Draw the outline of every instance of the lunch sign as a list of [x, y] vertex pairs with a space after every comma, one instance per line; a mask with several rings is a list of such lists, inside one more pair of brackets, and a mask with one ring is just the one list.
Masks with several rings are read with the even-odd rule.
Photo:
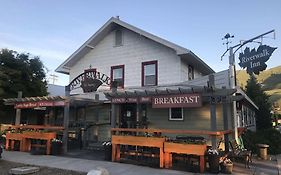
[[260, 45], [257, 50], [255, 48], [251, 50], [250, 49], [249, 47], [246, 47], [244, 51], [245, 52], [243, 52], [239, 54], [239, 58], [240, 62], [238, 63], [242, 68], [246, 68], [247, 73], [250, 74], [254, 73], [254, 74], [258, 75], [261, 71], [265, 70], [267, 66], [265, 63], [265, 62], [269, 60], [270, 57], [276, 48], [271, 47], [266, 45]]
[[174, 95], [167, 95], [157, 96], [145, 97], [141, 97], [123, 98], [125, 97], [117, 98], [112, 98], [111, 102], [115, 104], [130, 103], [150, 103], [152, 104], [152, 108], [163, 108], [180, 107], [184, 107], [188, 108], [195, 107], [201, 107], [202, 105], [202, 98], [200, 94], [178, 94]]

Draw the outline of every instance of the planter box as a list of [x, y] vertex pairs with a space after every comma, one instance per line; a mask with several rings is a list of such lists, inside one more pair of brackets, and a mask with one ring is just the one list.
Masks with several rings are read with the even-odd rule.
[[31, 139], [41, 139], [39, 138], [50, 140], [54, 138], [56, 138], [56, 133], [54, 132], [45, 133], [43, 132], [23, 132], [22, 135], [23, 133], [23, 137]]
[[22, 140], [23, 138], [23, 134], [21, 133], [6, 133], [6, 138], [13, 140]]
[[185, 154], [201, 155], [201, 156], [205, 155], [205, 153], [207, 149], [207, 145], [206, 144], [200, 145], [201, 144], [196, 144], [178, 143], [168, 142], [164, 142], [164, 152], [172, 153]]
[[132, 145], [137, 146], [157, 147], [163, 147], [163, 144], [165, 140], [165, 138], [159, 137], [152, 137], [134, 136], [126, 136], [112, 135], [112, 144]]

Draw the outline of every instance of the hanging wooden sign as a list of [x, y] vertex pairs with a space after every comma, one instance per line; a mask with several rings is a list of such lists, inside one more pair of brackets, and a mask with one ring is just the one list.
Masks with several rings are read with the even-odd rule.
[[240, 63], [238, 63], [242, 68], [246, 68], [246, 70], [248, 74], [252, 74], [253, 73], [258, 75], [261, 71], [265, 70], [267, 66], [265, 63], [265, 62], [269, 60], [270, 57], [276, 48], [271, 47], [266, 45], [260, 45], [257, 50], [255, 48], [250, 51], [250, 48], [248, 47], [245, 48], [244, 52], [239, 54], [239, 57]]
[[153, 97], [152, 100], [152, 107], [155, 108], [172, 108], [187, 107], [185, 108], [194, 107], [201, 107], [202, 105], [202, 99], [200, 94], [179, 94], [175, 95], [170, 95]]
[[97, 90], [97, 88], [103, 84], [110, 85], [111, 81], [110, 77], [93, 69], [93, 70], [88, 71], [81, 74], [71, 81], [71, 82], [66, 88], [67, 91], [71, 91], [73, 90], [81, 87], [82, 88], [84, 93], [89, 92], [93, 92]]
[[32, 108], [43, 107], [50, 107], [59, 106], [63, 106], [65, 105], [65, 101], [36, 101], [34, 102], [17, 102], [14, 107], [16, 109]]

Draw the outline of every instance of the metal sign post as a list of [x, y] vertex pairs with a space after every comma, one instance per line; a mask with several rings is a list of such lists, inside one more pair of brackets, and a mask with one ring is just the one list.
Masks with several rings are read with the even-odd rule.
[[[240, 49], [243, 46], [257, 39], [261, 38], [266, 35], [271, 33], [275, 32], [275, 30], [271, 30], [271, 31], [265, 33], [257, 36], [251, 39], [244, 41], [244, 42], [228, 48], [228, 44], [230, 43], [228, 40], [229, 38], [233, 38], [235, 36], [231, 36], [228, 34], [223, 38], [227, 40], [226, 44], [227, 44], [227, 49], [223, 55], [222, 54], [221, 59], [229, 50], [229, 72], [230, 88], [236, 88], [236, 78], [235, 59], [235, 54], [239, 48]], [[238, 121], [236, 107], [236, 102], [234, 101], [232, 106], [234, 122], [234, 133], [235, 139], [238, 139]], [[235, 51], [233, 50], [236, 48], [237, 48]]]

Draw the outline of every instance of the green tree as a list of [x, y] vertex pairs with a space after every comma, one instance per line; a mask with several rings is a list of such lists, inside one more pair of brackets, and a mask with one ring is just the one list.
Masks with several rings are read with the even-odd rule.
[[256, 77], [252, 74], [247, 82], [246, 89], [246, 93], [253, 101], [257, 106], [259, 109], [256, 113], [256, 120], [257, 130], [272, 128], [271, 113], [271, 105], [269, 101], [269, 96], [262, 90], [261, 86], [257, 81]]
[[8, 107], [3, 106], [2, 98], [16, 98], [18, 91], [22, 91], [24, 97], [36, 96], [40, 96], [47, 95], [46, 69], [43, 64], [38, 57], [30, 58], [30, 54], [20, 53], [20, 54], [15, 51], [6, 49], [2, 49], [0, 52], [0, 109], [4, 109], [0, 111], [0, 112], [8, 108]]

